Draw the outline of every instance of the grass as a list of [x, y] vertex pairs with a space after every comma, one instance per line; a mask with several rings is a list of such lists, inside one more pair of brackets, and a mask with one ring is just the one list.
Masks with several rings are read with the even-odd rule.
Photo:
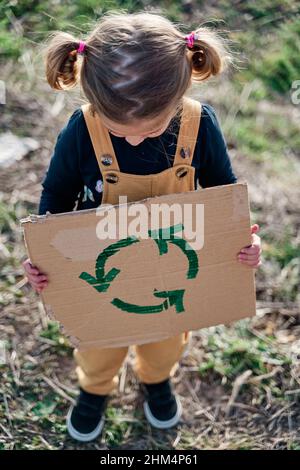
[[280, 25], [277, 35], [277, 41], [269, 45], [268, 50], [268, 54], [264, 56], [263, 60], [254, 60], [253, 65], [255, 74], [263, 80], [267, 87], [279, 93], [287, 93], [290, 91], [291, 85], [294, 81], [299, 79], [300, 59], [300, 19], [296, 17], [294, 20], [290, 20]]
[[50, 344], [54, 347], [57, 354], [67, 355], [71, 355], [73, 349], [70, 343], [66, 337], [61, 334], [60, 330], [59, 323], [55, 321], [48, 321], [46, 328], [42, 329], [39, 335], [41, 339], [42, 338], [46, 338], [48, 340], [48, 344]]
[[255, 332], [251, 331], [251, 321], [246, 319], [238, 322], [234, 330], [228, 330], [222, 326], [209, 328], [204, 338], [205, 354], [199, 368], [200, 375], [204, 376], [210, 371], [217, 373], [222, 379], [224, 384], [228, 379], [233, 380], [247, 370], [252, 370], [253, 376], [266, 374], [269, 370], [271, 365], [275, 364], [282, 366], [291, 364], [291, 358], [284, 353], [280, 353], [276, 339], [273, 335], [265, 336], [258, 336]]
[[[258, 426], [263, 435], [264, 446], [271, 446], [273, 436], [263, 426], [282, 408], [283, 415], [287, 406], [296, 420], [298, 415], [294, 396], [285, 393], [298, 387], [296, 379], [297, 362], [285, 343], [280, 344], [277, 333], [283, 320], [278, 317], [271, 334], [266, 329], [271, 318], [267, 322], [260, 319], [242, 321], [229, 328], [223, 327], [209, 328], [194, 335], [190, 356], [183, 361], [175, 376], [175, 384], [184, 404], [185, 418], [179, 428], [165, 432], [153, 430], [146, 424], [142, 409], [141, 399], [129, 360], [124, 392], [116, 391], [113, 395], [106, 411], [106, 421], [103, 435], [98, 441], [82, 446], [86, 448], [127, 449], [131, 448], [156, 449], [171, 449], [175, 442], [176, 449], [209, 448], [249, 449], [259, 448], [262, 444], [255, 436], [254, 429], [247, 431], [247, 424], [252, 422], [253, 414], [257, 413]], [[0, 406], [0, 414], [5, 431], [0, 437], [2, 448], [27, 449], [42, 449], [83, 448], [66, 437], [65, 417], [70, 400], [76, 397], [77, 392], [74, 386], [74, 371], [68, 372], [72, 359], [62, 351], [57, 328], [52, 322], [46, 329], [41, 331], [34, 314], [27, 321], [36, 325], [32, 338], [34, 347], [29, 350], [23, 342], [21, 347], [16, 347], [13, 339], [7, 346], [9, 362], [0, 366], [2, 380]], [[237, 401], [247, 408], [235, 411], [231, 417], [225, 417], [225, 406], [229, 399], [233, 382], [246, 370], [252, 370], [251, 380], [257, 378], [257, 382], [248, 382], [241, 387]], [[297, 434], [288, 434], [284, 427], [280, 430], [287, 447], [296, 449], [299, 444]], [[224, 429], [230, 429], [230, 439], [224, 437]], [[39, 336], [52, 342], [47, 344], [38, 340]], [[18, 330], [18, 338], [22, 333], [22, 321]], [[199, 391], [190, 396], [190, 388]], [[197, 359], [200, 352], [203, 360]], [[276, 430], [285, 423], [279, 423]]]
[[[217, 10], [202, 1], [196, 2], [204, 12], [197, 23], [192, 23], [192, 27], [197, 27], [202, 21], [226, 30], [226, 35], [232, 43], [232, 49], [237, 55], [237, 68], [233, 75], [235, 85], [239, 94], [241, 85], [259, 80], [260, 85], [253, 93], [249, 103], [252, 109], [246, 113], [241, 113], [234, 127], [228, 131], [228, 136], [239, 143], [239, 149], [259, 164], [274, 159], [278, 174], [286, 163], [285, 150], [299, 156], [300, 141], [297, 122], [293, 125], [285, 116], [270, 110], [260, 121], [256, 120], [257, 113], [256, 104], [263, 99], [273, 100], [282, 95], [289, 101], [293, 83], [299, 79], [300, 61], [300, 12], [296, 1], [288, 0], [284, 2], [266, 0], [258, 5], [257, 2], [238, 2], [233, 9], [230, 1], [220, 1]], [[152, 3], [143, 1], [91, 0], [87, 2], [78, 0], [74, 2], [52, 2], [49, 8], [49, 2], [21, 1], [15, 2], [3, 1], [0, 6], [0, 35], [2, 46], [0, 53], [0, 59], [17, 59], [43, 41], [51, 30], [67, 30], [79, 37], [84, 34], [101, 15], [109, 10], [122, 8], [131, 13], [146, 6], [153, 7]], [[184, 2], [156, 1], [155, 7], [162, 10], [172, 21], [182, 20], [184, 13]]]
[[261, 116], [260, 120], [257, 117], [257, 111], [255, 111], [249, 116], [241, 115], [238, 121], [232, 129], [231, 136], [235, 142], [239, 142], [240, 151], [258, 163], [271, 162], [273, 170], [278, 174], [288, 165], [292, 171], [294, 168], [294, 162], [287, 157], [287, 151], [291, 154], [297, 156], [300, 145], [299, 133], [297, 131], [297, 126], [287, 122], [286, 117], [278, 115], [274, 115]]
[[118, 447], [123, 441], [124, 437], [127, 433], [131, 431], [132, 426], [130, 422], [130, 417], [126, 416], [122, 410], [111, 407], [108, 407], [106, 414], [106, 418], [108, 425], [105, 430], [104, 439], [107, 444], [111, 448]]
[[[6, 362], [0, 365], [0, 449], [71, 449], [76, 448], [107, 449], [211, 449], [300, 449], [299, 378], [299, 281], [300, 277], [299, 248], [299, 125], [296, 108], [290, 101], [291, 82], [299, 77], [299, 16], [297, 1], [264, 0], [260, 2], [215, 2], [194, 1], [194, 14], [184, 13], [183, 2], [157, 1], [154, 6], [163, 8], [170, 19], [178, 20], [193, 27], [204, 21], [223, 26], [239, 57], [239, 66], [223, 78], [202, 87], [203, 100], [214, 104], [220, 118], [238, 176], [248, 180], [253, 222], [260, 223], [263, 243], [263, 266], [256, 275], [258, 315], [252, 319], [195, 332], [189, 357], [183, 358], [173, 380], [184, 406], [183, 421], [178, 428], [165, 432], [151, 429], [144, 418], [141, 395], [129, 361], [125, 373], [124, 387], [113, 394], [107, 410], [103, 436], [93, 444], [79, 445], [66, 436], [65, 415], [78, 392], [70, 343], [60, 330], [57, 322], [47, 319], [39, 298], [24, 282], [21, 261], [26, 256], [22, 234], [18, 225], [19, 219], [36, 210], [40, 192], [40, 182], [48, 163], [53, 142], [67, 114], [74, 106], [72, 99], [64, 101], [64, 110], [49, 123], [49, 103], [57, 99], [57, 95], [50, 96], [41, 81], [41, 67], [35, 60], [36, 48], [50, 30], [61, 29], [73, 32], [78, 37], [85, 33], [86, 27], [109, 9], [120, 7], [133, 11], [151, 2], [90, 0], [39, 2], [33, 1], [2, 1], [0, 5], [0, 60], [8, 75], [0, 78], [6, 80], [9, 96], [3, 125], [19, 135], [35, 135], [43, 145], [40, 150], [1, 175], [0, 212], [0, 338], [6, 351]], [[248, 370], [251, 374], [241, 385], [229, 411], [228, 406], [237, 382]]]

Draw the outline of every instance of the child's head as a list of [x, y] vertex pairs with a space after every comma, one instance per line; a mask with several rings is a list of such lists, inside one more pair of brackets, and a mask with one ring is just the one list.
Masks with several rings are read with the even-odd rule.
[[50, 36], [46, 54], [46, 73], [48, 82], [55, 90], [73, 87], [79, 80], [86, 97], [95, 111], [103, 118], [103, 122], [113, 134], [133, 138], [138, 143], [146, 137], [155, 137], [163, 132], [171, 119], [181, 108], [183, 96], [193, 81], [202, 81], [221, 72], [228, 61], [229, 56], [222, 39], [208, 28], [201, 27], [195, 30], [198, 37], [192, 49], [188, 48], [184, 33], [167, 19], [155, 13], [142, 12], [132, 14], [120, 12], [109, 12], [101, 18], [94, 30], [86, 37], [84, 50], [79, 68], [78, 53], [79, 41], [68, 33], [56, 32]]

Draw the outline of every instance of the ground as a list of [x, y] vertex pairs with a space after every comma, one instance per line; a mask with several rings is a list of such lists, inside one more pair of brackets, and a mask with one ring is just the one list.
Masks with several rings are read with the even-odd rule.
[[[248, 181], [252, 222], [259, 224], [263, 247], [263, 264], [256, 274], [257, 298], [257, 317], [226, 326], [221, 326], [194, 332], [192, 342], [186, 356], [181, 360], [173, 381], [184, 407], [183, 421], [177, 428], [167, 431], [152, 430], [144, 418], [138, 382], [131, 369], [132, 352], [121, 370], [119, 387], [110, 400], [103, 436], [93, 443], [79, 445], [66, 436], [65, 415], [77, 392], [71, 344], [60, 332], [57, 324], [47, 319], [39, 296], [31, 290], [24, 277], [21, 262], [26, 254], [19, 220], [30, 212], [36, 214], [41, 188], [40, 183], [48, 164], [58, 132], [83, 98], [79, 90], [67, 93], [51, 91], [45, 82], [41, 57], [36, 53], [35, 44], [25, 49], [18, 42], [30, 28], [38, 30], [36, 20], [47, 16], [32, 7], [32, 15], [23, 17], [21, 11], [10, 9], [9, 24], [13, 27], [0, 30], [10, 52], [1, 66], [1, 80], [5, 81], [7, 92], [6, 103], [0, 117], [1, 129], [10, 130], [20, 136], [31, 136], [40, 143], [40, 148], [5, 170], [0, 168], [0, 338], [5, 357], [1, 364], [0, 405], [0, 448], [11, 449], [214, 449], [300, 449], [300, 327], [299, 314], [300, 232], [299, 201], [300, 191], [299, 136], [300, 108], [291, 101], [290, 88], [296, 72], [300, 70], [292, 55], [299, 46], [299, 17], [295, 12], [296, 2], [267, 2], [255, 9], [252, 2], [237, 2], [236, 9], [217, 7], [213, 1], [203, 7], [209, 18], [224, 18], [227, 29], [234, 28], [230, 38], [243, 47], [241, 68], [203, 86], [193, 85], [192, 95], [215, 106], [228, 144], [234, 170], [240, 181]], [[205, 19], [201, 2], [190, 2], [194, 9], [193, 22], [188, 11], [180, 12], [180, 19], [188, 24]], [[159, 2], [170, 8], [171, 18], [179, 14], [171, 2]], [[80, 13], [81, 2], [74, 2]], [[54, 9], [62, 2], [55, 2]]]

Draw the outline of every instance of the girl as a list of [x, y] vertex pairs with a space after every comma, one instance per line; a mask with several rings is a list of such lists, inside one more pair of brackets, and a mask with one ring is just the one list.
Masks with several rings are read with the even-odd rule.
[[[69, 34], [57, 31], [50, 39], [46, 55], [46, 72], [48, 83], [55, 89], [69, 88], [75, 85], [79, 80], [88, 102], [74, 112], [58, 137], [48, 170], [42, 183], [43, 188], [39, 208], [39, 214], [64, 212], [97, 207], [101, 203], [117, 203], [119, 195], [126, 195], [131, 202], [155, 195], [195, 190], [199, 184], [203, 187], [231, 184], [237, 181], [232, 169], [226, 145], [213, 108], [185, 96], [193, 80], [198, 82], [220, 73], [228, 63], [229, 56], [222, 40], [208, 28], [200, 28], [185, 36], [168, 20], [154, 13], [141, 12], [134, 14], [111, 12], [104, 16], [84, 42], [78, 41]], [[70, 435], [80, 441], [90, 441], [100, 435], [104, 422], [103, 417], [108, 397], [118, 382], [118, 372], [127, 354], [127, 347], [74, 351], [80, 388], [77, 404], [68, 411], [67, 428]], [[170, 382], [189, 339], [187, 332], [163, 341], [136, 346], [134, 368], [146, 397], [144, 409], [147, 420], [156, 428], [168, 428], [177, 424], [181, 416], [181, 404]], [[255, 224], [252, 228], [252, 245], [241, 250], [236, 259], [256, 269], [260, 264], [260, 239], [255, 233], [259, 228]], [[27, 259], [23, 264], [30, 284], [39, 292], [47, 286], [47, 276]]]

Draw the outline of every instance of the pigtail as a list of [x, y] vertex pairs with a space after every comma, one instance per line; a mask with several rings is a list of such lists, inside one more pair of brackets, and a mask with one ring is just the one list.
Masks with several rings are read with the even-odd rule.
[[204, 27], [201, 27], [195, 30], [195, 37], [193, 46], [188, 48], [188, 56], [190, 61], [192, 72], [192, 80], [196, 82], [204, 81], [210, 77], [220, 74], [227, 66], [231, 61], [231, 57], [228, 49], [227, 49], [225, 40], [216, 33], [208, 28]]
[[52, 88], [59, 90], [72, 88], [78, 83], [79, 77], [78, 55], [77, 50], [79, 46], [79, 41], [75, 39], [72, 35], [64, 32], [54, 32], [49, 36], [47, 44], [45, 48], [45, 57], [46, 77], [49, 84]]

